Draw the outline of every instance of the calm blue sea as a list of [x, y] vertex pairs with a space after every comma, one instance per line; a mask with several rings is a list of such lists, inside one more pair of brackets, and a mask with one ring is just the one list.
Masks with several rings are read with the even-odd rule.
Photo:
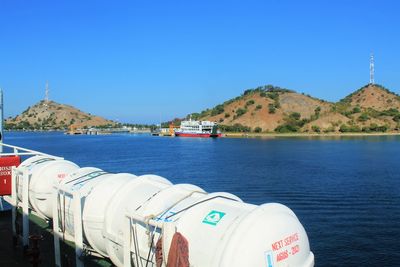
[[228, 138], [214, 139], [156, 137], [145, 135], [69, 136], [59, 133], [14, 133], [6, 132], [4, 142], [64, 157], [82, 166], [91, 166], [98, 167], [110, 172], [128, 172], [138, 175], [151, 173], [163, 176], [175, 183], [194, 183], [209, 192], [226, 191], [235, 194], [247, 202], [258, 204], [270, 202], [278, 202], [289, 206], [297, 215], [307, 231], [310, 241], [311, 248], [316, 258], [316, 266], [400, 266], [400, 137], [392, 136], [378, 137], [296, 138], [244, 139], [232, 139]]

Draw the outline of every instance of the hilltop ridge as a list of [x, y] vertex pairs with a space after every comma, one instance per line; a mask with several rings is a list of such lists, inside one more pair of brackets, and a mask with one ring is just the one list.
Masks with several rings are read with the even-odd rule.
[[[245, 90], [241, 95], [198, 113], [189, 114], [193, 119], [215, 121], [220, 124], [220, 129], [225, 132], [237, 132], [316, 133], [375, 132], [400, 132], [400, 96], [392, 92], [383, 86], [375, 84], [367, 84], [336, 103], [330, 102], [288, 89], [272, 85], [262, 86], [252, 89]], [[64, 130], [68, 128], [82, 128], [115, 126], [116, 122], [84, 112], [69, 105], [62, 104], [52, 101], [47, 102], [42, 100], [15, 117], [6, 119], [6, 129], [23, 130]], [[175, 123], [179, 123], [181, 119], [176, 119]]]
[[215, 121], [220, 124], [220, 128], [224, 131], [249, 132], [276, 132], [280, 133], [301, 132], [373, 132], [400, 131], [400, 97], [383, 86], [375, 84], [369, 84], [362, 87], [338, 102], [334, 103], [323, 100], [291, 90], [271, 85], [263, 86], [246, 90], [242, 95], [199, 113], [189, 114], [194, 119]]
[[104, 118], [86, 113], [72, 106], [58, 103], [53, 101], [46, 102], [43, 100], [28, 108], [19, 115], [13, 118], [9, 118], [5, 121], [7, 129], [13, 129], [20, 130], [24, 129], [31, 130], [35, 129], [40, 130], [64, 130], [70, 127], [77, 128], [85, 128], [107, 126], [111, 126], [115, 125], [115, 122], [105, 119]]

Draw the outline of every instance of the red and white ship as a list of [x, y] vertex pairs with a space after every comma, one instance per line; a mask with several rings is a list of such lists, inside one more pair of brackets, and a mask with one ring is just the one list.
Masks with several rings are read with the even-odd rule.
[[191, 120], [191, 119], [187, 121], [182, 121], [181, 124], [180, 128], [175, 131], [175, 136], [180, 137], [206, 137], [204, 138], [213, 137], [221, 137], [221, 134], [216, 123], [215, 122], [207, 121], [199, 121]]

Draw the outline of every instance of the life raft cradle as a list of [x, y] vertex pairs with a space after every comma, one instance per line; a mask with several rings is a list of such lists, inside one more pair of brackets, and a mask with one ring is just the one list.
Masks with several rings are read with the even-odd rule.
[[[173, 222], [166, 222], [171, 218], [200, 204], [219, 198], [235, 201], [238, 200], [229, 197], [217, 195], [194, 203], [170, 215], [166, 216], [163, 222], [159, 219], [179, 203], [186, 199], [195, 193], [204, 193], [199, 191], [193, 191], [163, 211], [158, 214], [144, 217], [127, 213], [125, 214], [127, 221], [126, 227], [124, 232], [124, 236], [129, 236], [129, 239], [124, 240], [124, 248], [130, 248], [133, 240], [134, 245], [136, 266], [143, 266], [142, 261], [139, 255], [139, 245], [137, 241], [137, 231], [133, 228], [136, 227], [136, 223], [144, 223], [147, 229], [147, 233], [149, 240], [149, 247], [147, 259], [145, 261], [146, 267], [151, 260], [156, 254], [158, 250], [162, 249], [162, 262], [168, 264], [165, 266], [169, 267], [168, 262], [172, 260], [175, 264], [177, 256], [187, 258], [187, 262], [189, 262], [189, 254], [184, 252], [185, 251], [185, 246], [188, 246], [186, 238], [186, 243], [184, 246], [175, 244], [180, 242], [184, 237], [181, 233], [177, 232]], [[124, 262], [130, 261], [131, 257], [131, 251], [124, 250]], [[161, 242], [163, 248], [158, 248], [157, 245], [162, 239], [170, 239], [171, 241], [170, 246], [164, 246], [169, 242]], [[160, 234], [156, 242], [154, 242], [154, 238], [157, 231], [158, 230]], [[161, 191], [159, 191], [152, 195], [146, 202], [150, 201], [154, 197]], [[144, 203], [135, 209], [137, 212], [143, 205]], [[186, 267], [186, 265], [172, 265], [178, 267]], [[166, 237], [167, 234], [172, 235], [172, 237]], [[130, 265], [125, 265], [126, 267], [130, 267]], [[150, 228], [154, 228], [151, 232]], [[156, 244], [155, 248], [152, 246]], [[174, 255], [171, 257], [168, 255]]]
[[[46, 221], [53, 220], [54, 245], [55, 253], [55, 266], [61, 266], [60, 247], [60, 240], [69, 240], [75, 242], [75, 256], [76, 266], [84, 266], [82, 256], [89, 254], [103, 257], [98, 250], [84, 241], [83, 219], [83, 199], [87, 197], [94, 188], [84, 186], [78, 190], [69, 187], [70, 183], [55, 185], [56, 192], [46, 203], [52, 207], [46, 216], [34, 206], [30, 207], [30, 181], [33, 174], [30, 170], [29, 165], [12, 168], [12, 192], [11, 197], [6, 197], [7, 201], [13, 205], [12, 213], [13, 229], [14, 236], [18, 237], [16, 229], [16, 217], [18, 208], [22, 208], [22, 242], [24, 247], [28, 247], [29, 225], [29, 214], [32, 213]], [[102, 236], [111, 242], [121, 246], [120, 251], [121, 255], [119, 266], [130, 267], [134, 260], [137, 267], [142, 267], [150, 263], [154, 264], [153, 258], [157, 248], [157, 244], [161, 239], [163, 244], [162, 248], [163, 262], [167, 263], [171, 241], [177, 231], [177, 227], [172, 219], [179, 214], [203, 203], [219, 198], [241, 203], [240, 199], [228, 193], [216, 193], [208, 194], [197, 187], [193, 186], [180, 195], [180, 200], [171, 200], [168, 208], [155, 209], [158, 213], [144, 217], [132, 210], [119, 213], [121, 217], [120, 225], [123, 235], [119, 236], [108, 234], [106, 229]], [[313, 255], [309, 250], [307, 235], [292, 211], [282, 205], [276, 204], [268, 204], [268, 211], [275, 211], [274, 215], [277, 221], [281, 220], [285, 226], [280, 228], [285, 235], [290, 231], [299, 231], [304, 241], [301, 245], [304, 246], [307, 258], [301, 255], [302, 263], [298, 266], [314, 266]], [[61, 158], [30, 150], [20, 151], [21, 148], [11, 146], [14, 150], [13, 155], [39, 155], [55, 161], [64, 161]], [[253, 221], [256, 216], [266, 214], [267, 206], [255, 207], [255, 205], [243, 203], [240, 207], [245, 205], [252, 209], [245, 221], [247, 225], [250, 220], [249, 215]], [[69, 198], [68, 216], [73, 216], [73, 223], [70, 218], [70, 226], [74, 232], [66, 231], [65, 197]], [[167, 188], [165, 187], [141, 202], [135, 209], [139, 210], [146, 204]], [[189, 200], [186, 207], [182, 208], [185, 203], [181, 203], [195, 193], [200, 193], [204, 196], [197, 198], [192, 205]], [[143, 232], [148, 236], [148, 250], [143, 248]], [[180, 203], [177, 211], [173, 214], [166, 213]], [[139, 245], [137, 226], [143, 226], [140, 233], [141, 237]], [[237, 221], [243, 224], [243, 220], [239, 221], [231, 216], [230, 223]], [[180, 215], [179, 224], [181, 230], [182, 217]], [[288, 224], [292, 230], [285, 230]], [[60, 208], [62, 199], [64, 208]], [[169, 183], [164, 186], [174, 187]], [[206, 209], [212, 209], [213, 204]], [[148, 251], [146, 258], [144, 251]], [[75, 180], [73, 176], [69, 179]], [[283, 216], [286, 221], [282, 221]]]

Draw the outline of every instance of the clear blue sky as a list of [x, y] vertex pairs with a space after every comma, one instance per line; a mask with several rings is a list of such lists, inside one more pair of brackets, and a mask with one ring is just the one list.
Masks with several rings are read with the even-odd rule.
[[324, 1], [204, 1], [34, 1], [2, 0], [0, 4], [0, 86], [5, 92], [5, 116], [13, 116], [44, 98], [45, 81], [49, 81], [52, 100], [73, 105], [84, 111], [125, 122], [156, 123], [202, 110], [239, 95], [246, 89], [268, 84], [289, 88], [331, 101], [336, 101], [369, 82], [369, 53], [374, 51], [376, 64], [376, 82], [400, 94], [400, 1], [350, 1], [346, 0]]

